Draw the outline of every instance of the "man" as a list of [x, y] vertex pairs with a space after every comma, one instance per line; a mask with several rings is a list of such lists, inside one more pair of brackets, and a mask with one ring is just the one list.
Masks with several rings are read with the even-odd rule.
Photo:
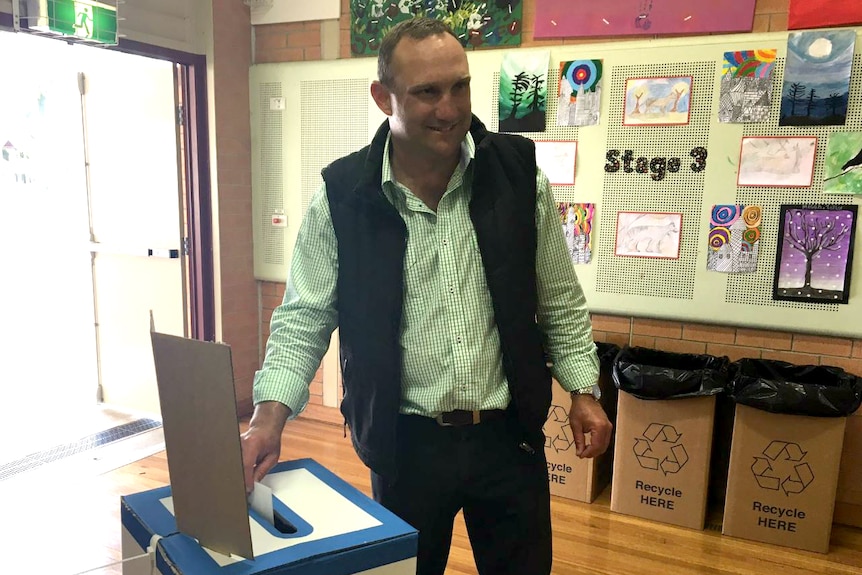
[[[377, 80], [370, 86], [373, 99], [388, 118], [368, 147], [333, 163], [323, 171], [324, 187], [311, 203], [299, 233], [283, 304], [275, 311], [264, 365], [255, 377], [255, 411], [242, 441], [247, 485], [260, 478], [278, 461], [283, 423], [306, 406], [309, 385], [336, 325], [340, 326], [341, 360], [344, 389], [342, 408], [357, 454], [371, 468], [373, 497], [419, 530], [418, 574], [443, 575], [447, 561], [455, 515], [462, 509], [480, 575], [548, 575], [551, 567], [550, 501], [542, 429], [550, 405], [550, 359], [554, 375], [567, 390], [593, 392], [599, 368], [585, 301], [567, 253], [547, 178], [536, 168], [534, 145], [524, 138], [489, 133], [471, 113], [469, 67], [463, 48], [447, 26], [432, 19], [418, 18], [395, 26], [380, 44]], [[593, 457], [607, 449], [612, 424], [591, 393], [573, 393], [571, 419], [579, 457]]]

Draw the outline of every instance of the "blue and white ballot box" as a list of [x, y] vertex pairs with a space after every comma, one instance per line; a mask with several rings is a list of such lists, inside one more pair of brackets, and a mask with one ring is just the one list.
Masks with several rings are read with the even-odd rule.
[[123, 540], [124, 575], [160, 574], [165, 575], [415, 575], [418, 531], [310, 458], [279, 463], [266, 478], [265, 484], [272, 489], [275, 520], [272, 525], [255, 511], [248, 512], [255, 559], [222, 554], [202, 547], [192, 538], [176, 530], [170, 486], [123, 497], [121, 501]]

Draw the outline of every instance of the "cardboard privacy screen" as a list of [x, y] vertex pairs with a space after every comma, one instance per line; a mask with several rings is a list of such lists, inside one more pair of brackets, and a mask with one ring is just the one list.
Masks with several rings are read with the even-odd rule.
[[254, 558], [244, 481], [230, 349], [227, 345], [151, 332], [176, 523], [179, 531], [198, 540], [202, 546], [226, 554], [233, 554], [250, 559]]

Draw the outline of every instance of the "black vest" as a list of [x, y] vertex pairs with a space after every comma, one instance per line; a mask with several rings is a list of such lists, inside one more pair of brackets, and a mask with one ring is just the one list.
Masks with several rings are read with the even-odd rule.
[[[406, 224], [380, 188], [384, 147], [389, 128], [385, 121], [369, 146], [336, 161], [322, 171], [338, 248], [337, 306], [341, 348], [340, 353], [344, 390], [341, 410], [352, 433], [353, 444], [362, 461], [379, 474], [393, 474], [398, 415], [401, 393], [401, 361], [399, 340], [403, 299], [403, 265], [407, 240]], [[470, 130], [476, 144], [470, 212], [478, 242], [501, 342], [503, 367], [524, 439], [536, 450], [544, 448], [543, 428], [551, 401], [550, 373], [546, 365], [541, 333], [536, 322], [537, 297], [536, 274], [536, 171], [534, 142], [518, 136], [490, 133], [475, 116]]]

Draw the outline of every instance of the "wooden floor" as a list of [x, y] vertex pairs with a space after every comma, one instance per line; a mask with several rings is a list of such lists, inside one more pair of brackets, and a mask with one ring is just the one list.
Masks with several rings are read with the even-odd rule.
[[[835, 525], [830, 554], [823, 555], [725, 537], [716, 531], [694, 531], [610, 513], [608, 491], [591, 505], [554, 497], [552, 504], [555, 560], [554, 575], [734, 574], [743, 575], [862, 574], [862, 530]], [[102, 475], [86, 477], [67, 472], [58, 477], [49, 471], [21, 475], [0, 483], [0, 544], [5, 552], [0, 572], [61, 575], [85, 572], [100, 575], [120, 574], [119, 566], [94, 569], [120, 560], [119, 496], [169, 484], [165, 452], [160, 453]], [[312, 457], [366, 494], [370, 493], [369, 475], [355, 455], [341, 427], [299, 419], [287, 424], [282, 459]], [[447, 575], [464, 575], [476, 573], [462, 520], [459, 516]]]

